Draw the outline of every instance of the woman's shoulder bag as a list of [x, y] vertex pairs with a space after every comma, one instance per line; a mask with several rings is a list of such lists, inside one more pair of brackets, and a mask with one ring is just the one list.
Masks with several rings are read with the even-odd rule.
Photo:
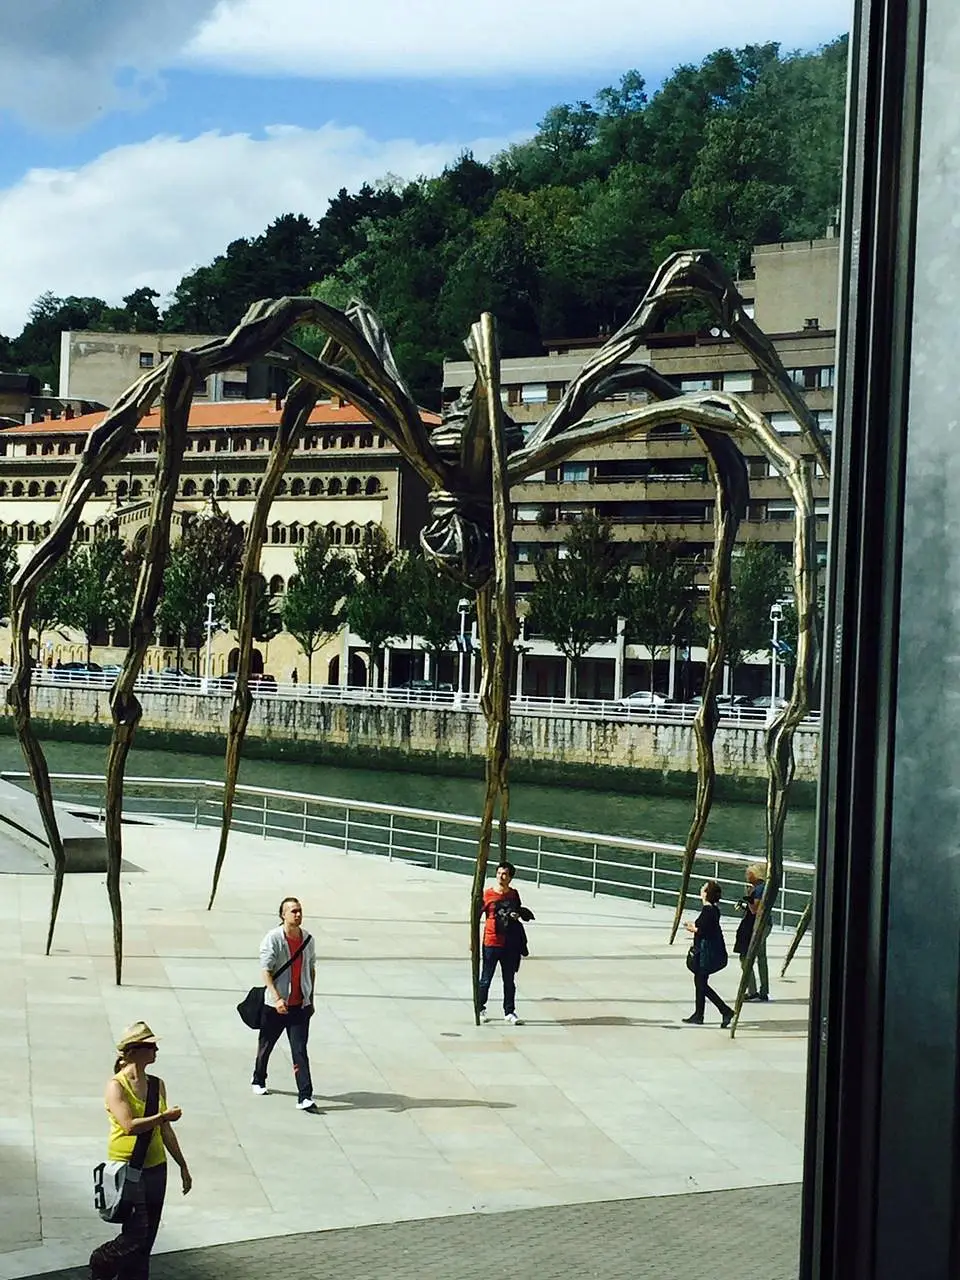
[[[130, 1161], [103, 1161], [93, 1169], [94, 1195], [94, 1204], [101, 1218], [112, 1223], [123, 1222], [127, 1216], [139, 1182], [147, 1152], [153, 1133], [153, 1128], [138, 1133]], [[159, 1079], [154, 1076], [149, 1076], [144, 1115], [158, 1114], [159, 1106]]]

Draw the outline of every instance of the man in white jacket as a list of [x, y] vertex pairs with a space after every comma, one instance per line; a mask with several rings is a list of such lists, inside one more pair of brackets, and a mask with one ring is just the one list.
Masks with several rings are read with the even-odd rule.
[[260, 961], [265, 988], [264, 1005], [252, 1081], [252, 1092], [258, 1095], [267, 1095], [267, 1069], [270, 1055], [281, 1034], [286, 1031], [289, 1041], [298, 1093], [297, 1107], [306, 1111], [315, 1107], [307, 1048], [315, 979], [315, 946], [313, 938], [302, 930], [303, 909], [297, 898], [287, 897], [280, 903], [279, 913], [281, 924], [267, 933], [260, 945]]

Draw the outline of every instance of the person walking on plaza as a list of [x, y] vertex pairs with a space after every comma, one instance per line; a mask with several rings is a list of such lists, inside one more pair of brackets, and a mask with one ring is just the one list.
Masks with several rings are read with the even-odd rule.
[[735, 1013], [709, 985], [709, 977], [726, 966], [728, 958], [720, 921], [719, 901], [722, 895], [721, 886], [713, 879], [703, 885], [700, 892], [702, 908], [695, 922], [686, 922], [684, 928], [694, 936], [687, 963], [693, 973], [695, 986], [695, 1012], [682, 1021], [689, 1024], [703, 1024], [707, 999], [720, 1011], [722, 1028], [727, 1028]]
[[[766, 867], [762, 864], [755, 864], [746, 871], [746, 891], [739, 904], [744, 913], [737, 930], [734, 947], [735, 954], [739, 955], [742, 971], [747, 971], [747, 954], [755, 927], [755, 921], [764, 895]], [[755, 964], [748, 974], [745, 1000], [767, 1002], [769, 998], [769, 977], [766, 944], [771, 926], [769, 919], [764, 926], [763, 935], [755, 959]], [[759, 990], [756, 982], [759, 976]]]
[[483, 923], [482, 946], [482, 966], [479, 984], [480, 1020], [485, 1023], [489, 1020], [486, 1008], [490, 987], [496, 968], [500, 967], [503, 990], [504, 1022], [514, 1025], [521, 1025], [521, 1020], [516, 1012], [516, 975], [522, 956], [527, 954], [526, 934], [522, 922], [534, 920], [533, 913], [522, 905], [519, 893], [511, 886], [516, 870], [510, 862], [502, 861], [496, 868], [496, 885], [487, 887], [484, 892], [481, 913]]
[[297, 1106], [304, 1111], [315, 1107], [308, 1051], [309, 1024], [312, 1017], [315, 981], [315, 944], [311, 936], [302, 930], [303, 909], [298, 899], [289, 896], [281, 902], [279, 910], [280, 925], [267, 933], [260, 944], [260, 961], [265, 989], [258, 1044], [251, 1085], [254, 1094], [267, 1095], [267, 1072], [269, 1059], [276, 1042], [285, 1030], [289, 1041], [298, 1095]]
[[150, 1256], [160, 1223], [166, 1190], [166, 1153], [170, 1155], [180, 1170], [182, 1194], [190, 1192], [193, 1181], [172, 1125], [181, 1118], [181, 1108], [167, 1106], [165, 1083], [159, 1077], [148, 1075], [147, 1068], [156, 1061], [158, 1042], [147, 1023], [140, 1021], [127, 1028], [118, 1041], [114, 1073], [107, 1083], [104, 1098], [110, 1124], [107, 1161], [131, 1162], [140, 1134], [149, 1135], [139, 1181], [128, 1183], [129, 1207], [119, 1236], [92, 1251], [89, 1262], [92, 1280], [148, 1280]]

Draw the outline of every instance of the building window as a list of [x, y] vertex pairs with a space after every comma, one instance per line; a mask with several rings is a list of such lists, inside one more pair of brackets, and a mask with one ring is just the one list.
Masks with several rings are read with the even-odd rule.
[[183, 482], [183, 497], [192, 497], [196, 495], [197, 491], [196, 483], [192, 479], [188, 479]]
[[800, 427], [792, 414], [785, 412], [774, 412], [769, 414], [765, 415], [773, 428], [779, 435], [800, 434]]
[[721, 379], [721, 387], [724, 392], [736, 394], [753, 391], [754, 376], [752, 371], [724, 372]]
[[246, 398], [247, 390], [247, 385], [245, 381], [224, 380], [222, 386], [222, 392], [224, 399], [242, 399]]
[[153, 369], [155, 360], [154, 353], [141, 351], [139, 354], [139, 367], [142, 369]]
[[29, 497], [37, 497], [40, 493], [40, 486], [38, 482], [34, 481], [29, 483], [27, 492]]
[[518, 523], [536, 523], [539, 517], [541, 509], [540, 505], [517, 505], [515, 509], [514, 520]]
[[310, 496], [318, 496], [323, 494], [323, 481], [319, 478], [315, 477], [310, 481], [309, 490]]
[[833, 411], [817, 411], [814, 415], [821, 431], [825, 433], [832, 433], [834, 426], [834, 415]]
[[561, 482], [574, 483], [582, 483], [589, 482], [590, 478], [590, 469], [589, 464], [583, 463], [566, 463], [561, 465], [559, 478]]
[[251, 492], [251, 484], [250, 480], [246, 478], [242, 478], [238, 483], [237, 490], [237, 496], [249, 496]]
[[546, 383], [527, 383], [522, 385], [521, 390], [522, 402], [526, 404], [540, 404], [547, 403], [548, 397], [548, 388]]
[[365, 486], [365, 493], [368, 495], [375, 495], [381, 492], [381, 484], [379, 478], [372, 476], [367, 479]]
[[349, 496], [355, 496], [361, 493], [361, 480], [357, 477], [350, 477], [347, 482], [346, 491]]
[[819, 369], [818, 384], [819, 388], [824, 389], [829, 389], [834, 387], [835, 383], [835, 366], [826, 366]]
[[333, 496], [341, 494], [342, 490], [342, 481], [338, 478], [334, 477], [328, 482], [327, 491], [328, 495]]
[[772, 500], [767, 503], [767, 519], [773, 521], [780, 521], [793, 520], [795, 515], [795, 505], [792, 501], [784, 500]]
[[716, 390], [713, 377], [687, 377], [680, 379], [679, 390], [683, 393], [693, 393]]

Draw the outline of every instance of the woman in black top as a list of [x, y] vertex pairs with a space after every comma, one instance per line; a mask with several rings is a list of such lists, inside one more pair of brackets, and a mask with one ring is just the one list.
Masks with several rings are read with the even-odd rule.
[[685, 924], [685, 928], [695, 937], [692, 949], [695, 990], [695, 1012], [683, 1021], [689, 1024], [700, 1024], [704, 1023], [705, 1003], [708, 999], [721, 1012], [721, 1028], [727, 1028], [735, 1012], [709, 987], [709, 976], [723, 968], [727, 962], [727, 953], [720, 922], [720, 913], [717, 905], [722, 895], [721, 887], [716, 881], [710, 880], [703, 885], [700, 895], [703, 906], [695, 922]]

